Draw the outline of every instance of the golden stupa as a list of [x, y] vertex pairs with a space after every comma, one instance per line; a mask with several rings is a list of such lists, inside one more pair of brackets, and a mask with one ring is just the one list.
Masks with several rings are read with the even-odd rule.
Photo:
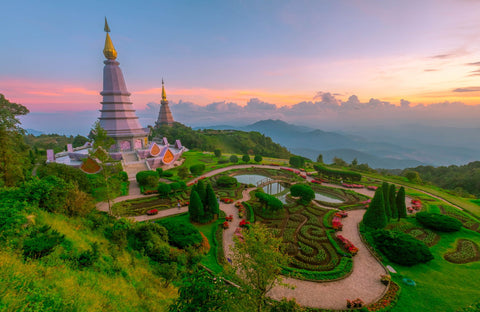
[[106, 35], [105, 44], [103, 52], [105, 57], [109, 60], [115, 60], [117, 56], [117, 52], [115, 49], [111, 39], [109, 35], [110, 29], [108, 25], [106, 17], [105, 18], [105, 26], [104, 31], [105, 29]]

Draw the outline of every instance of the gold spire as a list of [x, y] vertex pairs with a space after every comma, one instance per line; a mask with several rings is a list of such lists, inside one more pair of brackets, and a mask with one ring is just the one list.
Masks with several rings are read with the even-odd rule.
[[165, 91], [163, 77], [162, 80], [162, 100], [165, 101], [166, 99], [166, 93]]
[[115, 60], [117, 56], [117, 52], [114, 47], [111, 39], [109, 35], [110, 29], [108, 25], [106, 17], [105, 18], [105, 25], [104, 30], [107, 34], [106, 33], [105, 46], [103, 52], [105, 57], [110, 60]]

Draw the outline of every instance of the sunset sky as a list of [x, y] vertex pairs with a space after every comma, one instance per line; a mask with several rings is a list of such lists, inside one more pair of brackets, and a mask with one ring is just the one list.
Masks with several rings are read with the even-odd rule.
[[149, 102], [160, 102], [161, 80], [165, 79], [168, 99], [172, 102], [184, 101], [203, 106], [213, 102], [233, 102], [243, 106], [252, 98], [279, 106], [290, 106], [303, 101], [317, 101], [322, 93], [331, 93], [341, 102], [355, 94], [362, 103], [373, 98], [399, 105], [401, 98], [410, 101], [413, 105], [460, 101], [467, 104], [480, 104], [480, 1], [469, 0], [335, 1], [241, 1], [62, 1], [18, 1], [2, 1], [0, 25], [0, 91], [10, 100], [25, 105], [33, 112], [99, 110], [101, 100], [104, 34], [104, 15], [108, 18], [111, 34], [132, 100], [137, 109], [144, 109]]

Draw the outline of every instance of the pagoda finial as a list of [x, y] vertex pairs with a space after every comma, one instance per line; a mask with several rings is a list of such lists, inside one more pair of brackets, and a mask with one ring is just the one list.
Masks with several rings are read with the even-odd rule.
[[162, 77], [162, 100], [165, 101], [166, 99], [166, 94], [164, 86], [164, 81]]
[[105, 18], [105, 25], [104, 30], [107, 34], [106, 33], [105, 46], [103, 52], [105, 57], [110, 60], [115, 60], [117, 56], [117, 52], [114, 47], [111, 39], [109, 35], [110, 29], [108, 25], [106, 17]]

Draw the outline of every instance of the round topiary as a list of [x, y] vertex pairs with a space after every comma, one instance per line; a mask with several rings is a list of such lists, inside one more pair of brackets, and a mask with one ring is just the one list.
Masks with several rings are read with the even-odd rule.
[[418, 212], [415, 216], [418, 221], [424, 226], [431, 229], [444, 232], [452, 232], [460, 230], [462, 223], [458, 220], [454, 218], [445, 215], [434, 213], [422, 212]]
[[376, 230], [371, 234], [377, 248], [392, 262], [407, 266], [411, 266], [420, 263], [424, 263], [433, 259], [433, 256], [428, 247], [422, 242], [405, 233], [395, 231], [383, 230]]

